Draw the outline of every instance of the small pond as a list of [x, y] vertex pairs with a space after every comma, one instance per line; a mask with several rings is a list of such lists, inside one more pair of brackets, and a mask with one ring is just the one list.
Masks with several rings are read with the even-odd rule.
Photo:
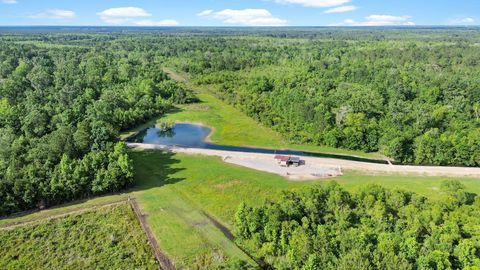
[[182, 123], [176, 123], [170, 131], [163, 131], [156, 126], [152, 126], [140, 132], [134, 136], [131, 137], [126, 141], [135, 143], [156, 144], [185, 147], [188, 148], [199, 148], [217, 150], [270, 154], [294, 155], [299, 156], [311, 156], [329, 158], [333, 158], [365, 162], [374, 163], [387, 164], [387, 161], [333, 154], [329, 154], [308, 152], [282, 149], [271, 149], [222, 145], [206, 142], [206, 139], [211, 132], [211, 129], [205, 126], [196, 124]]
[[127, 140], [131, 142], [151, 144], [173, 145], [185, 147], [205, 148], [206, 143], [205, 142], [206, 137], [211, 133], [211, 129], [207, 127], [201, 125], [181, 123], [176, 123], [171, 130], [167, 131], [163, 131], [156, 126], [152, 126], [140, 132], [136, 135]]

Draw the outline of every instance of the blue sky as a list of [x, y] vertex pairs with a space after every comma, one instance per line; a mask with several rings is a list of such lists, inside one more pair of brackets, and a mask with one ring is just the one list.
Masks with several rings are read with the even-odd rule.
[[480, 0], [172, 0], [19, 0], [0, 0], [0, 25], [100, 25], [167, 26], [322, 26], [339, 25], [350, 26], [399, 25], [480, 25]]

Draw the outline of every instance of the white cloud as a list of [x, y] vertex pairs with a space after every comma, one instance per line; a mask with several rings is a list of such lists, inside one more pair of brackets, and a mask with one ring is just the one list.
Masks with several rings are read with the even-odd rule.
[[141, 26], [176, 26], [180, 24], [175, 20], [165, 19], [167, 20], [161, 20], [157, 21], [153, 20], [144, 20], [136, 21], [132, 22], [136, 25]]
[[76, 16], [75, 12], [68, 10], [56, 9], [52, 9], [40, 13], [29, 16], [30, 18], [39, 19], [72, 19]]
[[274, 16], [266, 9], [248, 9], [238, 10], [226, 9], [224, 10], [215, 12], [210, 10], [207, 10], [199, 13], [198, 16], [203, 17], [209, 18], [222, 21], [223, 23], [230, 24], [250, 26], [281, 26], [286, 25], [287, 21]]
[[412, 26], [416, 24], [410, 21], [411, 16], [403, 16], [381, 15], [371, 15], [366, 17], [365, 16], [365, 21], [357, 21], [350, 19], [345, 20], [344, 22], [336, 25], [337, 26], [392, 26], [399, 25]]
[[463, 18], [459, 18], [453, 19], [448, 22], [451, 25], [467, 25], [474, 24], [476, 20], [470, 17], [465, 17]]
[[205, 10], [197, 14], [197, 16], [202, 16], [200, 17], [204, 16], [207, 16], [212, 14], [213, 12], [213, 10]]
[[2, 0], [1, 2], [5, 4], [16, 4], [19, 2], [16, 0]]
[[343, 5], [352, 1], [353, 0], [274, 0], [275, 2], [283, 4], [296, 4], [301, 5], [307, 7], [331, 7]]
[[341, 13], [346, 12], [353, 11], [357, 9], [357, 7], [355, 6], [349, 5], [351, 6], [342, 6], [329, 9], [323, 12], [328, 14], [337, 13]]
[[175, 26], [179, 24], [177, 21], [169, 19], [165, 20], [157, 20], [145, 19], [139, 20], [136, 18], [145, 17], [151, 17], [152, 15], [145, 10], [141, 8], [137, 7], [120, 7], [114, 8], [107, 9], [101, 12], [97, 13], [103, 21], [109, 24], [122, 25], [152, 26]]
[[152, 15], [150, 14], [143, 9], [142, 8], [134, 7], [121, 7], [117, 8], [111, 8], [98, 13], [99, 16], [104, 17], [147, 17]]

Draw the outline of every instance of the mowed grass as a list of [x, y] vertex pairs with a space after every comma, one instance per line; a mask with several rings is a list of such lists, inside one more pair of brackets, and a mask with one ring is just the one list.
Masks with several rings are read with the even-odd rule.
[[153, 252], [142, 229], [134, 213], [129, 204], [124, 203], [85, 212], [37, 222], [12, 229], [0, 229], [0, 269], [158, 269]]
[[353, 171], [347, 171], [343, 176], [325, 180], [303, 181], [290, 181], [280, 176], [225, 163], [219, 157], [179, 154], [172, 155], [156, 151], [135, 151], [133, 155], [138, 173], [138, 180], [146, 185], [149, 182], [158, 182], [162, 176], [162, 171], [157, 164], [163, 164], [167, 163], [169, 172], [166, 186], [171, 192], [175, 193], [191, 206], [206, 212], [214, 217], [228, 228], [233, 229], [234, 215], [240, 203], [245, 202], [251, 205], [256, 205], [268, 200], [278, 200], [283, 190], [297, 190], [334, 181], [338, 183], [347, 190], [355, 192], [371, 184], [376, 184], [387, 188], [404, 190], [417, 193], [433, 200], [441, 199], [445, 194], [440, 190], [441, 182], [448, 180], [458, 180], [471, 192], [480, 194], [480, 179], [468, 178], [438, 177], [411, 175], [367, 175], [361, 172]]
[[[182, 199], [185, 204], [189, 204], [193, 208], [199, 209], [213, 216], [224, 225], [232, 229], [234, 213], [241, 202], [256, 204], [262, 203], [266, 199], [277, 199], [282, 191], [297, 189], [310, 185], [316, 182], [296, 182], [288, 181], [283, 177], [273, 174], [253, 170], [239, 166], [224, 163], [219, 157], [178, 154], [173, 155], [155, 151], [135, 151], [133, 155], [137, 170], [137, 178], [141, 185], [147, 185], [152, 182], [163, 183], [165, 177], [156, 164], [169, 163], [168, 169], [169, 173], [164, 185], [157, 189], [164, 189]], [[157, 199], [153, 196], [139, 196], [139, 202], [148, 203]], [[141, 200], [143, 197], [146, 201]], [[156, 205], [155, 201], [152, 205]]]
[[189, 82], [187, 76], [173, 71], [169, 69], [165, 69], [171, 78], [184, 83], [196, 92], [196, 96], [200, 99], [200, 103], [179, 106], [178, 110], [176, 110], [162, 117], [136, 128], [122, 134], [123, 139], [153, 124], [164, 121], [190, 122], [202, 124], [212, 128], [213, 132], [209, 138], [213, 142], [219, 144], [235, 146], [248, 146], [279, 149], [288, 149], [355, 156], [369, 158], [380, 159], [383, 157], [377, 153], [364, 153], [359, 151], [355, 151], [322, 146], [299, 144], [295, 144], [288, 142], [278, 133], [269, 128], [263, 126], [238, 110], [215, 97], [207, 86], [199, 86]]
[[[275, 197], [283, 189], [296, 184], [285, 182], [282, 178], [260, 173], [244, 168], [224, 164], [219, 158], [213, 157], [181, 155], [174, 155], [157, 151], [134, 151], [132, 155], [135, 165], [138, 188], [135, 194], [141, 207], [148, 215], [147, 220], [156, 236], [162, 249], [179, 267], [186, 267], [199, 266], [200, 262], [210, 258], [215, 254], [226, 259], [218, 264], [223, 264], [233, 259], [246, 261], [252, 264], [256, 264], [226, 236], [207, 216], [211, 216], [226, 227], [232, 230], [232, 218], [239, 203], [245, 198], [250, 202], [258, 202], [266, 197]], [[246, 193], [259, 192], [258, 197], [251, 197]]]

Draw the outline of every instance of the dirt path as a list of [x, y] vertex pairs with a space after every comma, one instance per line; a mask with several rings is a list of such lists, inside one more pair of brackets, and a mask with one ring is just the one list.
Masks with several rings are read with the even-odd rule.
[[245, 250], [235, 242], [235, 238], [231, 231], [213, 217], [206, 213], [207, 212], [202, 211], [202, 214], [208, 218], [213, 225], [223, 233], [226, 238], [227, 238], [234, 243], [241, 250], [253, 261], [254, 261], [264, 269], [264, 266], [267, 264], [265, 262], [257, 260], [252, 256]]
[[[371, 163], [330, 158], [308, 157], [301, 157], [311, 166], [340, 168], [343, 170], [354, 170], [375, 173], [384, 173], [407, 174], [430, 176], [476, 177], [480, 178], [480, 168], [458, 167], [423, 166], [395, 165]], [[273, 159], [273, 155], [269, 154], [252, 153], [215, 150], [195, 148], [184, 148], [171, 146], [150, 144], [128, 143], [129, 147], [135, 148], [157, 150], [188, 154], [195, 154], [211, 156], [218, 156], [223, 158], [232, 157], [263, 160], [268, 159]], [[309, 171], [304, 174], [309, 174]]]
[[163, 71], [172, 79], [179, 82], [187, 83], [189, 81], [185, 77], [176, 72], [171, 69], [167, 68], [163, 68]]

